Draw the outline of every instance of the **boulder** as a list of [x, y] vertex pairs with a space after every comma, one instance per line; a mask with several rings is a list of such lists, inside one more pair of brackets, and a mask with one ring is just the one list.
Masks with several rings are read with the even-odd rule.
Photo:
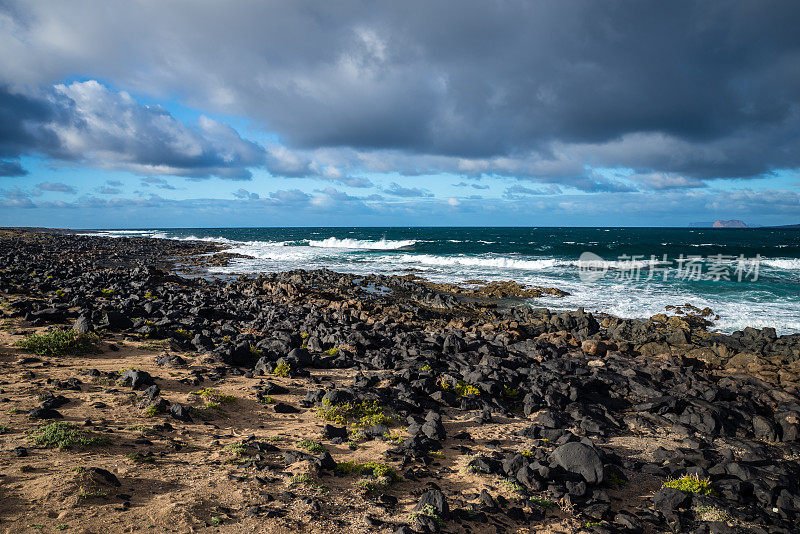
[[90, 318], [86, 316], [80, 316], [73, 325], [73, 330], [79, 333], [85, 334], [91, 332], [93, 329]]
[[186, 422], [191, 422], [192, 420], [188, 409], [180, 404], [174, 403], [169, 406], [169, 414], [175, 419]]
[[415, 506], [414, 511], [418, 512], [433, 511], [441, 518], [446, 518], [449, 514], [449, 506], [443, 493], [437, 489], [433, 489], [425, 492], [421, 497], [417, 505]]
[[604, 467], [597, 450], [593, 447], [581, 442], [572, 442], [560, 446], [553, 451], [552, 457], [555, 462], [564, 469], [569, 472], [581, 475], [589, 484], [601, 484], [604, 480]]
[[149, 386], [154, 384], [154, 378], [148, 373], [144, 371], [132, 369], [128, 369], [121, 374], [118, 380], [121, 384], [129, 386], [133, 389], [137, 389], [141, 387]]
[[122, 313], [115, 311], [108, 311], [104, 314], [103, 323], [104, 325], [111, 329], [121, 330], [128, 329], [133, 327], [133, 321], [127, 316]]

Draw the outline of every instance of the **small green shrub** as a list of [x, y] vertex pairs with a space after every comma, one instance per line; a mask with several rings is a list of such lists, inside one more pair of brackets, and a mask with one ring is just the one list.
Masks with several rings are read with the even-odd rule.
[[144, 293], [144, 298], [151, 300], [156, 300], [158, 297], [150, 290], [149, 290]]
[[105, 296], [111, 296], [115, 294], [115, 290], [109, 288], [105, 288], [100, 290], [101, 294]]
[[324, 351], [324, 355], [325, 354], [329, 356], [337, 356], [340, 352], [339, 348], [335, 347], [334, 347]]
[[557, 504], [553, 501], [545, 498], [537, 497], [530, 497], [529, 502], [541, 508], [548, 509], [554, 508]]
[[98, 490], [87, 490], [80, 486], [77, 496], [82, 499], [99, 498], [107, 498], [108, 496], [107, 494]]
[[428, 364], [427, 364], [420, 368], [420, 371], [432, 371], [432, 367]]
[[176, 335], [177, 335], [185, 339], [190, 339], [193, 337], [192, 333], [184, 329], [179, 328], [174, 331]]
[[100, 352], [100, 338], [95, 334], [90, 333], [86, 334], [77, 332], [73, 330], [62, 330], [58, 329], [40, 334], [33, 333], [16, 342], [16, 346], [42, 356], [81, 355]]
[[164, 350], [169, 348], [170, 344], [169, 340], [152, 340], [141, 343], [140, 348], [141, 350], [155, 351]]
[[626, 479], [621, 477], [614, 472], [609, 473], [609, 485], [613, 487], [620, 487], [626, 483]]
[[322, 453], [326, 451], [325, 447], [318, 441], [305, 439], [297, 443], [298, 447], [302, 448], [310, 452], [315, 453]]
[[224, 447], [225, 450], [232, 452], [235, 456], [239, 457], [243, 456], [247, 453], [247, 449], [245, 445], [241, 444], [229, 444]]
[[356, 486], [368, 493], [374, 493], [385, 490], [389, 485], [383, 480], [377, 480], [361, 479], [356, 482]]
[[285, 378], [290, 376], [291, 370], [291, 366], [287, 363], [285, 361], [281, 361], [272, 372], [272, 375]]
[[394, 469], [394, 468], [384, 463], [378, 462], [357, 463], [352, 461], [337, 463], [336, 470], [338, 473], [347, 475], [351, 474], [364, 475], [371, 475], [376, 478], [380, 478], [384, 477], [393, 482], [399, 482], [401, 478]]
[[406, 439], [401, 432], [397, 431], [398, 430], [394, 430], [384, 435], [384, 438], [391, 443], [398, 445], [402, 444], [405, 439]]
[[133, 452], [135, 453], [130, 453], [125, 456], [134, 463], [144, 463], [155, 464], [155, 457], [150, 453], [145, 455], [138, 452]]
[[311, 475], [307, 474], [297, 474], [290, 477], [289, 487], [301, 486], [313, 488], [318, 489], [322, 489], [319, 485]]
[[30, 441], [48, 448], [57, 448], [61, 450], [66, 450], [78, 445], [85, 446], [105, 445], [110, 443], [109, 438], [101, 436], [95, 436], [85, 431], [79, 430], [77, 426], [73, 424], [65, 422], [54, 422], [35, 429], [30, 437]]
[[712, 487], [709, 479], [705, 478], [701, 478], [696, 475], [686, 475], [676, 479], [669, 480], [663, 484], [663, 487], [669, 487], [677, 489], [688, 494], [693, 494], [712, 495], [716, 493]]
[[697, 521], [712, 522], [729, 522], [732, 518], [726, 511], [714, 506], [696, 506], [691, 509], [695, 513]]
[[148, 405], [144, 412], [146, 417], [156, 417], [159, 413], [159, 411], [156, 405]]
[[210, 420], [222, 415], [222, 406], [219, 402], [207, 401], [201, 406], [191, 406], [190, 409], [193, 413], [203, 420]]
[[200, 397], [206, 401], [209, 408], [208, 403], [223, 404], [231, 404], [236, 401], [236, 397], [218, 391], [210, 388], [206, 388], [189, 393], [192, 395]]
[[519, 494], [523, 494], [524, 490], [522, 486], [515, 480], [509, 478], [502, 481], [501, 483], [506, 490], [513, 493]]
[[520, 390], [518, 389], [514, 389], [507, 386], [504, 386], [503, 391], [503, 396], [508, 399], [515, 399], [519, 396], [520, 392]]
[[460, 397], [464, 397], [472, 395], [480, 395], [480, 391], [477, 388], [462, 381], [459, 381], [456, 385], [454, 389], [456, 395]]
[[386, 415], [384, 407], [379, 404], [377, 400], [367, 400], [356, 403], [350, 403], [350, 402], [333, 405], [326, 399], [324, 399], [316, 414], [318, 418], [341, 425], [349, 425], [361, 428], [368, 428], [380, 423], [392, 426], [396, 423], [394, 419]]

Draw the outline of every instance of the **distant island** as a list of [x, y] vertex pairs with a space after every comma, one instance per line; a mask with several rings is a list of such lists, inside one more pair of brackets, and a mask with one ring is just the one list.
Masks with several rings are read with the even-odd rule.
[[730, 220], [719, 220], [712, 222], [694, 222], [689, 224], [689, 228], [747, 228], [751, 227], [744, 222], [740, 220], [736, 219]]
[[737, 219], [730, 220], [718, 220], [713, 223], [713, 228], [748, 228], [748, 225], [742, 221]]

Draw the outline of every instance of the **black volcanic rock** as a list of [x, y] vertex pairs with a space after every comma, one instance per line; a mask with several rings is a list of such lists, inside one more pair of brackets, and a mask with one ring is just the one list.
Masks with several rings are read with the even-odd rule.
[[597, 450], [593, 447], [581, 442], [572, 442], [560, 446], [553, 451], [552, 456], [555, 462], [564, 469], [569, 472], [581, 475], [589, 484], [601, 484], [604, 480], [604, 467]]

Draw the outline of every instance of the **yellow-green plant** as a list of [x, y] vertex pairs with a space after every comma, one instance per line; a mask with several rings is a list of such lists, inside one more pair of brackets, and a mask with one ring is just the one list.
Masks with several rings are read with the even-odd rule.
[[300, 441], [297, 443], [298, 447], [305, 449], [313, 453], [322, 453], [326, 450], [324, 446], [318, 441], [306, 439]]
[[685, 475], [679, 478], [666, 481], [662, 486], [678, 489], [684, 493], [693, 494], [711, 495], [715, 494], [715, 490], [711, 486], [710, 480], [706, 478], [702, 478], [695, 474]]
[[236, 456], [239, 457], [243, 456], [247, 453], [247, 449], [245, 445], [239, 443], [237, 444], [230, 444], [225, 446], [224, 449], [232, 453]]
[[206, 388], [189, 393], [192, 395], [200, 397], [208, 403], [227, 404], [235, 403], [236, 399], [233, 395], [225, 394], [211, 388]]
[[367, 400], [355, 403], [349, 403], [333, 404], [327, 399], [323, 399], [321, 405], [317, 410], [316, 414], [318, 418], [341, 425], [349, 425], [361, 428], [367, 428], [381, 423], [390, 426], [394, 425], [395, 421], [385, 413], [385, 409], [377, 400]]
[[176, 334], [186, 339], [188, 339], [192, 338], [192, 334], [188, 331], [184, 329], [179, 328], [174, 331], [175, 333]]
[[110, 443], [109, 438], [102, 436], [97, 436], [81, 430], [75, 424], [64, 422], [53, 422], [38, 428], [30, 435], [30, 441], [48, 448], [57, 448], [63, 450], [69, 449], [78, 445], [85, 446], [102, 445]]
[[347, 474], [370, 475], [376, 478], [386, 477], [392, 482], [397, 482], [402, 479], [397, 473], [394, 468], [387, 464], [375, 461], [363, 463], [359, 463], [350, 461], [338, 463], [335, 470], [341, 474]]
[[466, 383], [460, 380], [456, 385], [454, 389], [456, 395], [460, 397], [464, 397], [472, 395], [480, 395], [480, 390], [473, 386]]
[[291, 368], [290, 364], [286, 363], [285, 361], [281, 361], [272, 372], [272, 375], [280, 377], [289, 377], [291, 372]]
[[29, 334], [14, 344], [19, 347], [42, 356], [81, 355], [100, 352], [100, 339], [96, 334], [88, 333], [79, 333], [71, 329], [67, 330], [58, 329], [38, 334]]

